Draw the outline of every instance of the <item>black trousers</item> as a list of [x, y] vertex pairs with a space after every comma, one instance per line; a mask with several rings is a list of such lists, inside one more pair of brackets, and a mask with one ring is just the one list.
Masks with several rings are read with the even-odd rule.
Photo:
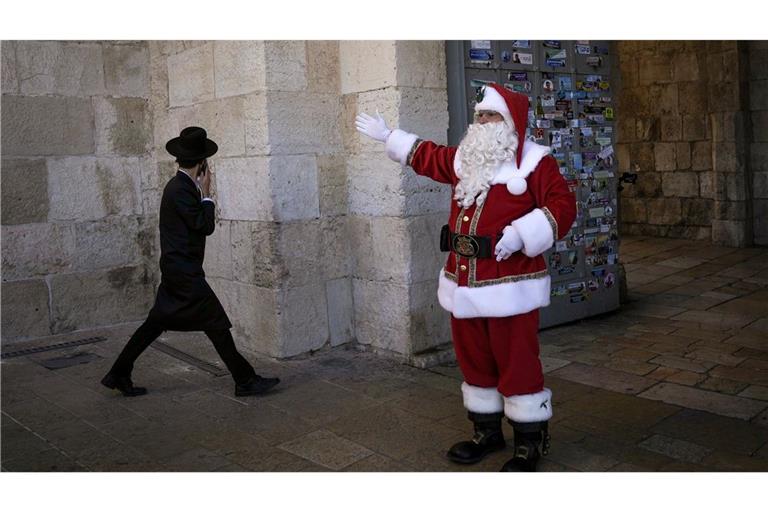
[[[248, 361], [237, 351], [229, 329], [222, 330], [210, 330], [204, 331], [213, 344], [216, 350], [237, 384], [245, 384], [256, 375], [255, 371]], [[160, 336], [165, 329], [148, 318], [135, 332], [129, 340], [112, 367], [111, 372], [117, 375], [130, 377], [133, 369], [133, 364], [145, 349]]]

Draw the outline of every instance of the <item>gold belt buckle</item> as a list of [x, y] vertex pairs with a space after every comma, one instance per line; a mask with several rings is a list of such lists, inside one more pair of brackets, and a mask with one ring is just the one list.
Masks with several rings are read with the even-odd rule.
[[455, 252], [464, 257], [473, 258], [479, 253], [479, 243], [473, 238], [466, 235], [456, 235], [453, 240], [453, 245]]

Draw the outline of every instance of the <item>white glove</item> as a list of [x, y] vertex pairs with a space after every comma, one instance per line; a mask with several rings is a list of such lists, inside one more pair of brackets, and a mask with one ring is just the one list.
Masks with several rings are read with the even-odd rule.
[[364, 113], [359, 114], [356, 118], [356, 127], [359, 132], [380, 142], [385, 142], [392, 131], [388, 126], [377, 110], [376, 115], [376, 119]]
[[496, 258], [499, 262], [508, 258], [512, 254], [522, 249], [523, 247], [523, 242], [517, 230], [512, 225], [504, 227], [502, 238], [496, 243], [495, 252]]

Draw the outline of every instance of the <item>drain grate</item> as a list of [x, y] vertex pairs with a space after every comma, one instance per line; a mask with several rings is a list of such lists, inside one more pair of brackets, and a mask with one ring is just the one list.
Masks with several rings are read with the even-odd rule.
[[154, 341], [151, 346], [160, 351], [175, 358], [188, 363], [217, 377], [228, 375], [229, 372], [219, 367], [179, 350], [165, 343], [158, 341]]
[[4, 352], [0, 353], [0, 359], [6, 359], [24, 356], [37, 353], [45, 352], [67, 348], [106, 341], [107, 338], [103, 337], [91, 337], [87, 338], [44, 346], [18, 350], [14, 351]]

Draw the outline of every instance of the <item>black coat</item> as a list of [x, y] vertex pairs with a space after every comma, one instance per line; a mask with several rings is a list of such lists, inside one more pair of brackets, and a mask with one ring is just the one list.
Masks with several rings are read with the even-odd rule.
[[160, 267], [162, 276], [155, 303], [148, 317], [162, 325], [167, 330], [190, 331], [230, 329], [232, 325], [217, 297], [206, 281], [203, 266], [205, 247], [205, 238], [215, 230], [215, 207], [212, 201], [202, 201], [199, 190], [193, 180], [180, 170], [167, 184], [163, 193], [160, 209], [159, 222], [161, 249]]

